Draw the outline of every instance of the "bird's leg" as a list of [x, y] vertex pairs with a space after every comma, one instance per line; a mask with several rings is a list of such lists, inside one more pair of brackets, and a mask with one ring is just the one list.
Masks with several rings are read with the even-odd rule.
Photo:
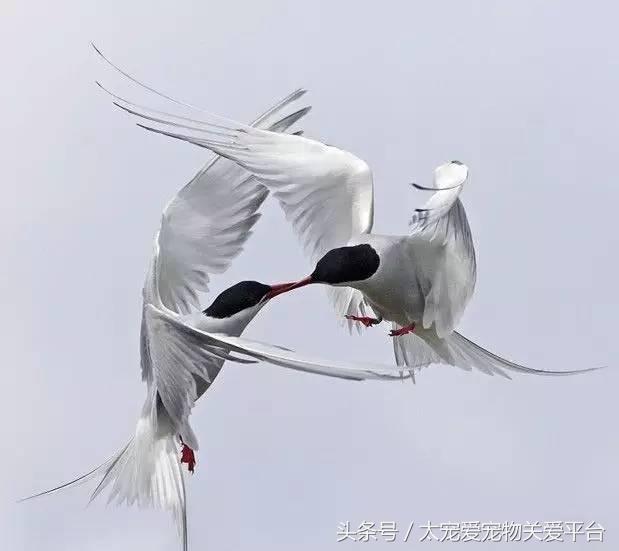
[[394, 330], [390, 330], [389, 336], [394, 337], [405, 335], [409, 333], [413, 333], [415, 330], [415, 323], [412, 323], [408, 325]]
[[189, 472], [194, 473], [194, 469], [196, 464], [195, 454], [193, 450], [183, 442], [181, 437], [182, 450], [181, 448], [181, 464], [187, 463]]
[[346, 315], [345, 318], [349, 320], [358, 322], [362, 323], [366, 327], [370, 327], [377, 324], [381, 323], [382, 319], [375, 318], [362, 316], [361, 317], [352, 315]]

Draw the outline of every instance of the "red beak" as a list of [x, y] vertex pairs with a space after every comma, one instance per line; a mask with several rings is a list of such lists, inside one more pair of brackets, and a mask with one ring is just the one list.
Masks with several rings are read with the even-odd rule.
[[272, 285], [270, 291], [266, 294], [265, 299], [270, 300], [276, 296], [287, 292], [307, 285], [313, 283], [312, 277], [307, 277], [296, 282], [291, 282], [280, 284]]

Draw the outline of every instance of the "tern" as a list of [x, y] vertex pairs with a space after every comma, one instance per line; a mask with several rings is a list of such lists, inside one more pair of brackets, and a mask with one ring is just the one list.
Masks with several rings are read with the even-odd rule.
[[339, 317], [370, 327], [384, 321], [390, 322], [396, 364], [412, 373], [431, 364], [446, 364], [468, 370], [475, 368], [490, 375], [498, 374], [510, 379], [508, 371], [544, 375], [569, 375], [594, 370], [598, 367], [566, 371], [538, 370], [509, 361], [481, 347], [455, 330], [474, 291], [476, 279], [476, 258], [471, 232], [460, 194], [468, 177], [468, 167], [460, 161], [447, 162], [435, 169], [433, 186], [412, 185], [419, 190], [430, 195], [425, 204], [413, 212], [408, 235], [385, 235], [373, 233], [374, 200], [372, 171], [366, 162], [349, 152], [301, 135], [277, 133], [247, 125], [200, 110], [201, 118], [182, 117], [170, 112], [153, 110], [113, 94], [117, 107], [145, 121], [137, 124], [146, 130], [184, 141], [209, 150], [236, 163], [257, 178], [278, 200], [310, 260], [316, 263], [312, 274], [287, 287], [286, 292], [311, 284], [328, 284], [330, 297]]
[[[146, 398], [133, 437], [120, 451], [103, 464], [75, 480], [25, 499], [38, 497], [100, 476], [100, 480], [91, 497], [91, 501], [108, 487], [110, 501], [162, 508], [172, 512], [179, 527], [183, 549], [187, 550], [187, 524], [185, 488], [182, 470], [183, 463], [193, 472], [198, 441], [189, 421], [192, 406], [212, 384], [226, 359], [241, 363], [254, 363], [259, 360], [287, 368], [351, 380], [377, 379], [400, 380], [401, 376], [394, 368], [353, 362], [315, 360], [278, 346], [238, 338], [250, 322], [272, 298], [286, 291], [291, 283], [270, 285], [254, 281], [242, 281], [220, 293], [205, 310], [201, 310], [198, 293], [207, 293], [211, 274], [224, 272], [242, 249], [260, 215], [257, 211], [269, 193], [253, 176], [231, 161], [216, 156], [166, 205], [154, 243], [154, 251], [143, 289], [143, 307], [140, 340], [142, 378], [147, 385]], [[282, 112], [306, 92], [298, 90], [280, 102], [256, 120], [252, 127], [268, 129], [273, 132], [285, 132], [308, 112], [308, 108], [303, 108], [283, 117]]]

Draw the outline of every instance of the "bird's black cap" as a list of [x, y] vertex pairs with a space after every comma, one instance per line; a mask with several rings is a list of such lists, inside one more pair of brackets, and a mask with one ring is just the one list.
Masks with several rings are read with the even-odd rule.
[[334, 284], [340, 284], [350, 282], [361, 281], [369, 278], [377, 271], [380, 264], [380, 257], [373, 247], [368, 244], [360, 244], [362, 245], [350, 246], [333, 249], [325, 254], [317, 263], [314, 272], [310, 275], [311, 279], [313, 283]]
[[210, 317], [221, 319], [230, 317], [241, 311], [255, 306], [271, 291], [271, 287], [256, 281], [242, 281], [232, 286], [225, 290], [217, 296], [208, 308], [203, 311], [204, 314]]

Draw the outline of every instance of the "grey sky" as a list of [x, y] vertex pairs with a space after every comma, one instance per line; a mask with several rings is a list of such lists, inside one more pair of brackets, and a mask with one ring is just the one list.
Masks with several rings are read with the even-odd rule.
[[[298, 86], [309, 87], [314, 109], [304, 126], [309, 134], [357, 153], [375, 169], [377, 232], [404, 232], [411, 212], [425, 197], [406, 184], [428, 182], [435, 165], [455, 157], [469, 164], [472, 176], [463, 196], [478, 252], [478, 286], [461, 326], [463, 333], [498, 353], [538, 368], [566, 369], [608, 364], [611, 369], [580, 377], [499, 379], [442, 367], [425, 370], [416, 384], [348, 383], [261, 366], [228, 366], [193, 414], [201, 444], [196, 475], [190, 478], [190, 546], [204, 550], [353, 549], [364, 544], [336, 544], [339, 521], [407, 522], [596, 520], [605, 526], [608, 549], [619, 542], [616, 335], [617, 236], [615, 226], [617, 145], [619, 141], [616, 6], [611, 2], [327, 2], [37, 2], [4, 0], [0, 12], [3, 118], [0, 152], [4, 173], [2, 302], [4, 455], [0, 462], [0, 533], [8, 551], [177, 550], [177, 535], [167, 514], [94, 506], [84, 509], [88, 488], [17, 506], [12, 500], [71, 478], [104, 460], [129, 437], [143, 399], [138, 352], [140, 290], [162, 206], [208, 157], [203, 151], [139, 131], [93, 84], [95, 77], [122, 91], [126, 90], [89, 49], [91, 39], [119, 64], [161, 90], [221, 114], [247, 121]], [[321, 289], [307, 289], [268, 306], [246, 334], [325, 356], [392, 361], [386, 325], [349, 338], [338, 326]], [[277, 206], [270, 202], [249, 246], [227, 274], [214, 280], [213, 292], [246, 277], [275, 282], [303, 275], [309, 270]], [[400, 542], [365, 544], [375, 550], [413, 545]]]

